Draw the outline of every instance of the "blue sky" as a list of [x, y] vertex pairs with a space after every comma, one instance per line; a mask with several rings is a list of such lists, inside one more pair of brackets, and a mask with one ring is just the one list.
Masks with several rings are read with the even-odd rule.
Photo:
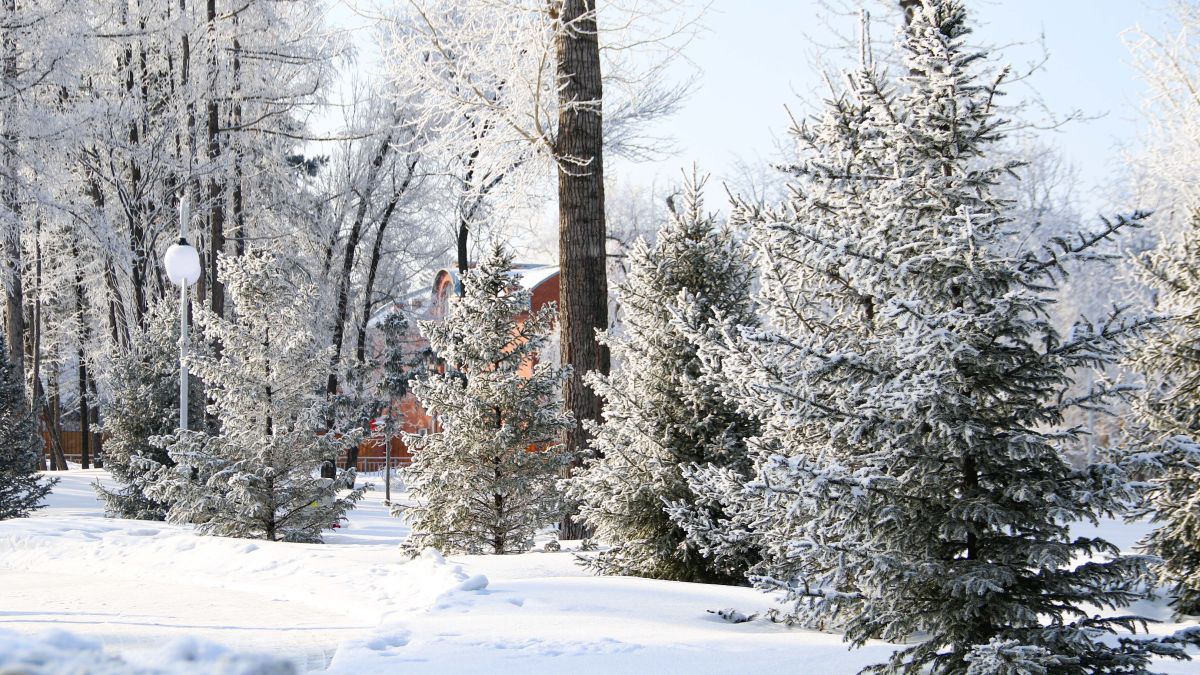
[[[812, 17], [823, 10], [817, 0], [714, 0], [705, 18], [706, 30], [689, 45], [687, 55], [699, 69], [699, 87], [681, 112], [660, 124], [658, 132], [674, 135], [682, 152], [664, 161], [634, 166], [617, 160], [610, 170], [629, 180], [642, 181], [673, 177], [694, 161], [720, 179], [739, 155], [746, 160], [770, 156], [775, 139], [783, 135], [788, 125], [786, 104], [797, 116], [817, 102], [811, 93], [821, 82], [811, 63], [806, 35], [820, 34], [821, 27]], [[971, 0], [967, 6], [972, 10], [979, 42], [998, 45], [1035, 41], [1042, 35], [1050, 57], [1043, 70], [1030, 80], [1049, 108], [1060, 115], [1076, 108], [1099, 119], [1073, 123], [1044, 135], [1080, 170], [1080, 200], [1086, 216], [1115, 206], [1109, 198], [1122, 147], [1136, 140], [1141, 90], [1121, 33], [1136, 25], [1160, 29], [1165, 20], [1164, 2], [1151, 0]], [[1005, 49], [1005, 60], [1019, 67], [1041, 53], [1040, 48], [1016, 46]], [[834, 21], [852, 34], [857, 21], [851, 16]], [[876, 41], [891, 38], [876, 29]], [[1026, 93], [1019, 84], [1010, 98]]]
[[[821, 0], [683, 0], [694, 12], [707, 5], [702, 22], [705, 28], [684, 51], [691, 64], [675, 68], [681, 78], [693, 71], [698, 77], [698, 87], [679, 113], [658, 123], [651, 134], [674, 137], [679, 152], [660, 161], [635, 164], [610, 157], [605, 171], [626, 183], [676, 182], [681, 170], [695, 164], [718, 182], [730, 175], [738, 157], [747, 162], [769, 160], [788, 126], [787, 106], [799, 117], [819, 104], [820, 72], [813, 66], [811, 37], [821, 39], [824, 28], [818, 17], [829, 14]], [[1027, 84], [1016, 85], [1009, 99], [1023, 97], [1033, 86], [1051, 111], [1060, 116], [1077, 109], [1094, 118], [1042, 134], [1079, 170], [1079, 203], [1085, 216], [1133, 205], [1114, 202], [1122, 149], [1136, 142], [1142, 91], [1121, 34], [1139, 24], [1161, 35], [1167, 26], [1167, 0], [967, 0], [979, 43], [1004, 46], [1002, 59], [1018, 68], [1042, 56], [1041, 47], [1018, 44], [1043, 40], [1050, 60]], [[405, 0], [335, 0], [331, 18], [342, 26], [364, 25], [365, 21], [347, 9], [346, 4], [367, 7]], [[829, 18], [840, 30], [853, 35], [857, 22], [853, 16]], [[370, 71], [373, 57], [364, 40], [359, 65]], [[876, 28], [875, 42], [890, 40], [892, 33]], [[863, 0], [869, 9], [895, 0]], [[854, 0], [829, 0], [852, 6]], [[327, 118], [321, 125], [337, 122]]]

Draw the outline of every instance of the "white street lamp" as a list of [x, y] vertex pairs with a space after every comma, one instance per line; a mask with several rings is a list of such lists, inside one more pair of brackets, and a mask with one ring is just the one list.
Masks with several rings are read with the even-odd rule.
[[188, 347], [188, 300], [187, 289], [199, 279], [201, 272], [201, 266], [198, 252], [186, 240], [188, 222], [190, 218], [190, 197], [185, 189], [180, 206], [180, 237], [177, 243], [170, 246], [165, 253], [163, 260], [167, 275], [171, 282], [180, 286], [180, 315], [180, 394], [179, 429], [188, 430], [188, 369], [185, 361]]

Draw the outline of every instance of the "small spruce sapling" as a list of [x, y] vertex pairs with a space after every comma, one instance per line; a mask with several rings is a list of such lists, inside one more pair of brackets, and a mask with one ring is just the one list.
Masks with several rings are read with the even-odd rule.
[[394, 459], [392, 455], [392, 440], [401, 434], [404, 415], [403, 410], [404, 400], [411, 396], [412, 383], [428, 376], [428, 364], [432, 356], [427, 348], [414, 350], [414, 329], [406, 315], [398, 309], [387, 314], [380, 323], [379, 329], [384, 347], [375, 362], [380, 375], [377, 387], [386, 412], [379, 431], [385, 441], [385, 504], [391, 504], [391, 479]]
[[[118, 487], [108, 489], [97, 482], [94, 488], [105, 503], [105, 513], [112, 517], [152, 520], [165, 520], [168, 505], [148, 496], [147, 491], [174, 463], [165, 450], [151, 442], [152, 438], [174, 433], [178, 426], [179, 384], [178, 310], [176, 302], [165, 300], [152, 308], [145, 329], [132, 329], [129, 349], [112, 357], [107, 371], [113, 394], [103, 408], [106, 466]], [[198, 422], [203, 419], [203, 396], [193, 377], [189, 418]]]
[[[42, 449], [42, 440], [39, 434], [35, 418], [29, 407], [22, 375], [6, 358], [0, 357], [0, 520], [27, 516], [31, 511], [44, 507], [43, 500], [57, 481], [44, 479], [38, 475], [38, 465]], [[8, 354], [4, 337], [0, 335], [0, 354]]]
[[409, 545], [415, 551], [431, 545], [446, 552], [503, 554], [530, 550], [536, 530], [554, 522], [562, 513], [562, 500], [555, 481], [568, 460], [557, 441], [574, 420], [563, 409], [561, 390], [566, 371], [539, 359], [557, 316], [552, 304], [533, 311], [530, 292], [519, 285], [510, 254], [499, 248], [463, 279], [464, 295], [454, 300], [444, 321], [421, 321], [420, 328], [436, 355], [445, 363], [445, 371], [412, 384], [417, 398], [440, 425], [440, 430], [424, 435], [404, 433], [405, 442], [413, 451], [412, 464], [402, 473], [414, 503], [395, 505], [393, 513], [409, 518], [413, 532]]
[[692, 517], [718, 518], [720, 513], [711, 503], [700, 505], [684, 474], [697, 466], [722, 467], [744, 477], [750, 472], [745, 440], [757, 427], [725, 394], [719, 358], [703, 362], [696, 342], [721, 320], [751, 327], [757, 323], [751, 299], [751, 272], [749, 256], [728, 227], [720, 227], [702, 207], [703, 178], [687, 178], [677, 212], [660, 228], [653, 246], [639, 239], [630, 253], [628, 277], [616, 288], [624, 313], [621, 331], [604, 333], [600, 340], [611, 348], [615, 368], [609, 376], [590, 372], [587, 381], [605, 401], [604, 421], [591, 429], [597, 456], [569, 480], [568, 496], [579, 503], [583, 520], [595, 530], [595, 537], [612, 546], [587, 563], [602, 573], [687, 581], [731, 583], [744, 582], [746, 569], [755, 561], [753, 555], [704, 557], [667, 511], [704, 511]]
[[322, 348], [312, 331], [315, 291], [310, 285], [296, 282], [274, 256], [254, 249], [243, 255], [219, 259], [219, 272], [233, 305], [233, 321], [203, 310], [195, 314], [203, 342], [221, 345], [214, 353], [189, 354], [189, 367], [204, 381], [209, 413], [218, 418], [220, 427], [212, 433], [190, 431], [158, 439], [176, 465], [150, 491], [151, 496], [169, 503], [168, 521], [196, 523], [203, 534], [302, 542], [320, 542], [322, 531], [335, 527], [365, 491], [364, 487], [339, 496], [339, 492], [350, 487], [344, 473], [335, 480], [317, 477], [323, 459], [357, 443], [362, 433], [324, 433], [329, 403], [322, 392], [324, 373], [315, 364], [329, 363], [328, 348]]

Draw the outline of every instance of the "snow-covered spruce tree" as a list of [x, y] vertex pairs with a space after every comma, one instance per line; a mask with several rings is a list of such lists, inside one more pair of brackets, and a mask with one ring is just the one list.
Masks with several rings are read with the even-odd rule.
[[1155, 290], [1159, 310], [1174, 318], [1172, 322], [1141, 341], [1127, 365], [1144, 375], [1146, 382], [1135, 401], [1134, 410], [1140, 438], [1133, 453], [1134, 465], [1151, 475], [1144, 510], [1158, 526], [1143, 543], [1147, 551], [1163, 559], [1156, 567], [1161, 583], [1171, 586], [1177, 611], [1184, 614], [1200, 614], [1200, 362], [1196, 361], [1200, 344], [1200, 273], [1195, 262], [1200, 259], [1200, 212], [1196, 212], [1178, 243], [1166, 242], [1146, 259], [1141, 277]]
[[148, 491], [151, 497], [169, 503], [168, 521], [196, 523], [201, 534], [319, 543], [322, 531], [335, 526], [362, 496], [364, 487], [339, 497], [338, 492], [347, 487], [344, 475], [335, 480], [314, 477], [324, 459], [359, 441], [360, 433], [324, 433], [328, 403], [321, 392], [328, 355], [312, 332], [315, 290], [291, 277], [274, 255], [253, 249], [241, 256], [221, 258], [219, 272], [233, 305], [234, 320], [226, 320], [204, 309], [195, 313], [202, 343], [220, 345], [218, 354], [189, 353], [188, 366], [204, 382], [209, 412], [219, 420], [219, 429], [213, 433], [195, 431], [159, 438], [176, 466]]
[[[7, 358], [0, 358], [0, 520], [26, 516], [31, 511], [42, 507], [41, 503], [57, 480], [43, 480], [37, 473], [42, 441], [39, 435], [35, 418], [29, 407], [22, 377]], [[0, 335], [0, 354], [8, 355], [6, 340]]]
[[[133, 326], [128, 350], [114, 355], [106, 371], [113, 395], [103, 409], [105, 444], [105, 467], [119, 487], [109, 489], [95, 483], [97, 494], [104, 500], [106, 514], [113, 517], [164, 521], [168, 506], [148, 496], [145, 491], [160, 478], [162, 471], [174, 465], [165, 449], [151, 442], [152, 438], [174, 433], [178, 428], [179, 382], [178, 303], [173, 300], [163, 300], [152, 307], [145, 330]], [[203, 395], [193, 378], [189, 416], [196, 421], [203, 420]]]
[[419, 327], [438, 357], [445, 362], [445, 372], [414, 383], [412, 389], [426, 410], [438, 420], [441, 430], [427, 435], [404, 434], [405, 442], [413, 451], [412, 464], [402, 473], [415, 505], [396, 505], [393, 513], [410, 518], [413, 533], [409, 546], [415, 550], [429, 545], [448, 552], [502, 554], [529, 550], [536, 530], [554, 522], [562, 513], [562, 499], [555, 482], [567, 460], [556, 440], [574, 421], [563, 409], [561, 390], [566, 371], [538, 360], [557, 316], [553, 305], [532, 311], [530, 291], [523, 289], [512, 271], [512, 255], [499, 248], [463, 278], [464, 296], [455, 299], [444, 322], [422, 321]]
[[399, 436], [403, 415], [400, 410], [404, 399], [411, 396], [413, 384], [428, 377], [436, 359], [432, 349], [421, 338], [418, 327], [413, 324], [408, 316], [398, 310], [387, 315], [380, 323], [381, 349], [373, 361], [378, 374], [377, 389], [389, 412], [386, 423], [389, 433]]
[[698, 355], [697, 334], [711, 327], [717, 316], [747, 327], [757, 324], [750, 296], [751, 276], [749, 256], [728, 228], [718, 226], [711, 215], [704, 213], [702, 199], [703, 179], [692, 176], [685, 184], [677, 213], [660, 229], [653, 247], [639, 239], [630, 253], [628, 277], [616, 289], [624, 312], [623, 332], [602, 335], [602, 342], [610, 346], [616, 368], [611, 375], [590, 374], [588, 380], [605, 402], [604, 423], [593, 426], [593, 447], [599, 454], [569, 481], [568, 496], [579, 503], [582, 517], [611, 548], [588, 563], [602, 573], [702, 582], [741, 582], [754, 559], [724, 555], [718, 563], [701, 555], [666, 511], [667, 502], [678, 508], [694, 508], [696, 500], [684, 477], [684, 467], [693, 465], [726, 467], [741, 476], [750, 475], [745, 440], [756, 427], [725, 395], [718, 362], [706, 370]]
[[1127, 476], [1111, 464], [1072, 468], [1059, 451], [1078, 431], [1062, 425], [1063, 411], [1077, 405], [1100, 406], [1121, 392], [1098, 387], [1074, 400], [1062, 396], [1080, 367], [1110, 363], [1122, 348], [1119, 340], [1147, 323], [1116, 313], [1098, 325], [1082, 321], [1061, 337], [1047, 317], [1064, 260], [1089, 258], [1093, 245], [1139, 223], [1140, 215], [1107, 223], [1098, 233], [1051, 241], [1040, 251], [1016, 257], [1007, 243], [1008, 205], [992, 194], [999, 175], [1019, 167], [989, 162], [989, 149], [1004, 129], [991, 108], [999, 81], [986, 82], [976, 73], [981, 56], [965, 48], [965, 13], [959, 0], [923, 0], [899, 37], [907, 73], [891, 81], [866, 63], [816, 121], [794, 130], [801, 150], [786, 205], [765, 210], [742, 204], [734, 217], [750, 227], [761, 275], [764, 328], [725, 329], [726, 340], [713, 345], [742, 409], [761, 418], [764, 430], [752, 443], [756, 474], [748, 483], [715, 468], [693, 473], [693, 489], [722, 503], [724, 518], [685, 520], [691, 535], [716, 551], [750, 536], [764, 557], [751, 573], [766, 588], [785, 591], [793, 602], [787, 618], [812, 625], [839, 627], [848, 641], [923, 639], [870, 671], [964, 673], [972, 659], [1032, 659], [1056, 673], [1126, 673], [1143, 671], [1153, 651], [1181, 655], [1179, 645], [1147, 644], [1125, 634], [1112, 640], [1108, 634], [1134, 628], [1137, 618], [1100, 618], [1095, 608], [1120, 608], [1136, 598], [1147, 559], [1123, 556], [1105, 540], [1071, 535], [1070, 525], [1122, 511], [1133, 496]]

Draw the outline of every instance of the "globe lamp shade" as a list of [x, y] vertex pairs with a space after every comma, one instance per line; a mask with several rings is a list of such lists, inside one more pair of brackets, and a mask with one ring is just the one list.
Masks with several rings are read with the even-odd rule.
[[187, 243], [186, 239], [181, 238], [176, 244], [172, 244], [166, 251], [163, 260], [167, 275], [171, 282], [177, 285], [185, 284], [189, 286], [195, 283], [199, 279], [201, 272], [201, 264], [197, 250]]

